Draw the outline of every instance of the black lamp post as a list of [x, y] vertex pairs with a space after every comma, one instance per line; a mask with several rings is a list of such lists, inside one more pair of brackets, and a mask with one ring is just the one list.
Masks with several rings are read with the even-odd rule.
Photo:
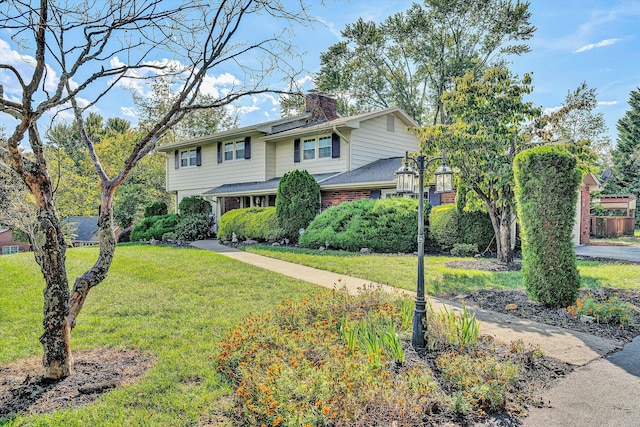
[[[397, 193], [401, 194], [406, 193], [415, 194], [415, 177], [418, 176], [418, 234], [417, 238], [418, 246], [418, 264], [417, 287], [413, 325], [412, 342], [414, 349], [421, 350], [426, 348], [424, 329], [426, 314], [426, 303], [424, 289], [424, 178], [425, 169], [431, 162], [442, 161], [441, 166], [435, 171], [436, 183], [436, 193], [453, 192], [452, 177], [452, 169], [446, 165], [444, 151], [441, 157], [429, 159], [422, 155], [415, 157], [409, 157], [407, 152], [405, 156], [405, 163], [395, 172], [397, 183]], [[414, 163], [418, 170], [412, 168], [409, 163], [410, 161]]]

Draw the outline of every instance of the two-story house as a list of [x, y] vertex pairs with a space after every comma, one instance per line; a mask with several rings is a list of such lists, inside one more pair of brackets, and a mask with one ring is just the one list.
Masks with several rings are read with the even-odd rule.
[[[216, 217], [232, 209], [255, 206], [274, 206], [280, 178], [287, 172], [296, 169], [308, 171], [321, 186], [322, 209], [347, 201], [369, 198], [389, 197], [395, 195], [395, 172], [401, 165], [405, 152], [419, 150], [419, 140], [407, 129], [419, 125], [399, 108], [394, 107], [347, 117], [338, 117], [336, 100], [314, 92], [307, 96], [305, 114], [225, 131], [160, 147], [167, 157], [166, 184], [167, 191], [175, 195], [176, 206], [183, 197], [198, 195], [214, 202]], [[429, 192], [431, 204], [440, 204], [440, 195]]]

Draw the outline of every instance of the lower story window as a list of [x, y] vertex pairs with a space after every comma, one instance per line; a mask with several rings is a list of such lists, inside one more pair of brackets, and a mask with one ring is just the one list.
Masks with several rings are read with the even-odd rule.
[[3, 246], [2, 249], [2, 255], [14, 254], [19, 252], [19, 247], [16, 245], [12, 245], [8, 246]]

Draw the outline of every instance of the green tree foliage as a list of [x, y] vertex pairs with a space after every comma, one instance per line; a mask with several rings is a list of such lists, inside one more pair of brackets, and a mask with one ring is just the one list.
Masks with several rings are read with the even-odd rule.
[[603, 163], [608, 157], [611, 145], [603, 113], [595, 111], [598, 106], [596, 90], [584, 82], [573, 91], [569, 91], [560, 109], [542, 117], [537, 125], [537, 131], [544, 141], [556, 145], [562, 145], [577, 158], [579, 168], [583, 173], [594, 172], [602, 168]]
[[345, 40], [334, 45], [321, 55], [321, 69], [316, 79], [318, 89], [336, 94], [341, 114], [347, 113], [350, 105], [360, 110], [369, 110], [391, 106], [399, 106], [419, 122], [435, 124], [447, 122], [446, 112], [443, 108], [441, 95], [453, 86], [453, 78], [463, 76], [468, 69], [478, 74], [486, 67], [503, 63], [507, 55], [529, 52], [529, 46], [521, 42], [532, 38], [535, 28], [530, 22], [529, 2], [501, 0], [424, 0], [423, 5], [415, 3], [405, 12], [392, 15], [379, 25], [361, 19], [346, 26], [342, 33]]
[[[417, 250], [417, 242], [416, 237], [418, 223], [417, 200], [405, 198], [380, 199], [379, 200], [363, 199], [353, 202], [346, 202], [325, 210], [313, 220], [300, 239], [300, 245], [309, 248], [326, 247], [350, 251], [358, 251], [364, 247], [379, 253], [392, 253], [396, 252], [411, 253]], [[430, 205], [424, 210], [429, 211]]]
[[523, 275], [524, 282], [531, 299], [552, 307], [567, 307], [575, 303], [580, 282], [573, 246], [572, 236], [575, 219], [577, 192], [581, 179], [581, 173], [577, 170], [577, 160], [562, 147], [542, 146], [523, 151], [514, 159], [515, 190], [522, 233]]
[[219, 223], [218, 238], [225, 241], [231, 241], [234, 235], [241, 240], [251, 239], [259, 241], [274, 242], [282, 240], [284, 237], [283, 232], [279, 225], [275, 207], [250, 207], [252, 208], [237, 209], [231, 210], [221, 216]]
[[160, 202], [155, 202], [145, 207], [144, 212], [144, 216], [145, 218], [158, 215], [164, 215], [168, 214], [168, 207], [166, 203], [162, 201], [158, 201]]
[[455, 120], [454, 124], [429, 126], [416, 131], [422, 142], [423, 151], [428, 152], [436, 148], [445, 151], [448, 160], [455, 169], [460, 184], [474, 193], [483, 202], [492, 222], [497, 244], [497, 258], [499, 262], [510, 263], [514, 260], [511, 245], [511, 229], [515, 207], [512, 164], [514, 156], [532, 139], [521, 131], [526, 121], [539, 116], [541, 111], [529, 102], [524, 102], [523, 97], [532, 91], [531, 81], [528, 74], [520, 81], [504, 68], [491, 68], [478, 77], [469, 71], [461, 78], [455, 79], [457, 89], [444, 93], [443, 98], [445, 106]]
[[299, 230], [306, 228], [319, 212], [321, 207], [320, 196], [320, 187], [313, 177], [305, 170], [301, 171], [296, 169], [285, 174], [280, 181], [277, 192], [276, 203], [276, 212], [278, 219], [286, 237], [292, 242], [297, 242], [299, 238]]
[[[618, 135], [616, 148], [612, 152], [613, 174], [606, 186], [607, 191], [617, 194], [634, 194], [640, 201], [640, 87], [635, 90], [631, 91], [629, 101], [630, 109], [626, 111], [625, 115], [618, 121], [617, 125]], [[636, 228], [640, 228], [640, 215], [636, 214]]]
[[[237, 127], [237, 116], [224, 108], [215, 108], [197, 109], [186, 112], [183, 119], [170, 130], [163, 138], [163, 144], [208, 135], [219, 131]], [[149, 128], [171, 109], [179, 95], [174, 89], [179, 79], [173, 74], [166, 74], [154, 80], [151, 92], [148, 96], [134, 95], [134, 101], [140, 116], [139, 128], [144, 129]], [[217, 97], [210, 95], [198, 94], [196, 102], [206, 105], [215, 103]]]

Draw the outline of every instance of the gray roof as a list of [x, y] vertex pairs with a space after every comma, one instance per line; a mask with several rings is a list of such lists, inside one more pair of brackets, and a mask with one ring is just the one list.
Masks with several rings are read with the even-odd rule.
[[100, 240], [97, 235], [98, 229], [98, 217], [73, 216], [64, 220], [62, 224], [69, 224], [72, 228], [71, 233], [76, 236], [73, 240], [75, 242], [96, 242]]
[[[277, 191], [281, 177], [277, 177], [267, 181], [225, 184], [203, 193], [207, 195], [222, 195], [248, 193], [274, 193]], [[321, 181], [337, 174], [338, 173], [327, 173], [321, 174], [312, 175], [317, 182], [321, 182]]]
[[328, 178], [320, 183], [322, 187], [327, 187], [354, 184], [363, 183], [378, 183], [383, 184], [395, 181], [395, 171], [402, 165], [402, 157], [392, 157], [394, 158], [381, 159], [368, 164], [354, 170], [338, 174]]

